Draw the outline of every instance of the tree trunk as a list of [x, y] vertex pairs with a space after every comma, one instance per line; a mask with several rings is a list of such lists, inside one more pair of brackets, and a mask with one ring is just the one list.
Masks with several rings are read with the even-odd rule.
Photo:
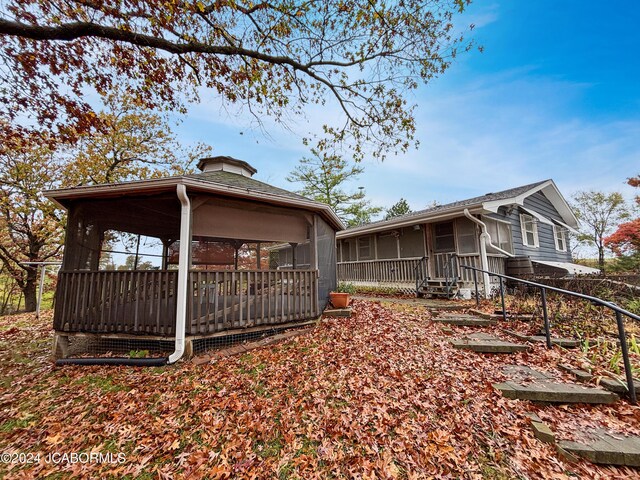
[[26, 270], [26, 278], [24, 283], [22, 289], [25, 299], [25, 312], [33, 312], [36, 310], [37, 300], [37, 286], [38, 282], [37, 273], [37, 268], [30, 268]]
[[606, 273], [605, 272], [605, 266], [604, 247], [599, 245], [598, 250], [598, 264], [602, 274]]

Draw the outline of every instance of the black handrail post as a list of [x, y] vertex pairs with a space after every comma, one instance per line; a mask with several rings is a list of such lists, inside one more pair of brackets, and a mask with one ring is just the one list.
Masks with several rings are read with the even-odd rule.
[[476, 306], [479, 306], [479, 295], [477, 277], [477, 273], [475, 269], [473, 269], [473, 276], [475, 288], [476, 304]]
[[504, 292], [503, 281], [502, 277], [498, 277], [499, 279], [500, 291], [502, 308], [503, 318], [504, 321], [508, 320], [507, 319], [505, 304]]
[[552, 348], [552, 344], [550, 334], [550, 327], [547, 309], [546, 292], [545, 288], [541, 287], [540, 288], [542, 305], [545, 331], [547, 348]]
[[630, 399], [633, 404], [637, 403], [635, 388], [631, 367], [630, 362], [628, 348], [622, 315], [621, 313], [616, 311], [616, 318], [618, 330], [624, 365], [627, 383], [628, 384]]

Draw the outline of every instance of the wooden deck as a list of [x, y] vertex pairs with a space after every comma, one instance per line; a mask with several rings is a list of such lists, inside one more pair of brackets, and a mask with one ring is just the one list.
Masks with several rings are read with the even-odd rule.
[[[56, 294], [56, 307], [54, 315], [54, 328], [61, 332], [163, 336], [172, 337], [175, 331], [177, 270], [150, 271], [126, 271], [60, 272]], [[311, 319], [319, 316], [317, 270], [284, 270], [272, 271], [250, 270], [220, 271], [215, 272], [194, 270], [189, 273], [189, 298], [186, 331], [187, 335], [208, 335], [234, 329], [281, 324]]]

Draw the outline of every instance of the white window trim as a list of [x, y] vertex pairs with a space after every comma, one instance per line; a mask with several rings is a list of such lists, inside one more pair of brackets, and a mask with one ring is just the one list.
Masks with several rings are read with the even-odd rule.
[[[539, 248], [539, 242], [538, 229], [537, 222], [534, 221], [535, 217], [531, 215], [525, 214], [520, 214], [520, 222], [522, 237], [522, 242], [525, 247], [535, 248]], [[527, 238], [527, 232], [525, 226], [526, 223], [530, 223], [533, 227], [532, 231], [534, 239], [534, 244], [532, 245], [528, 243]], [[526, 216], [531, 220], [524, 220]]]
[[[553, 225], [553, 233], [555, 246], [556, 250], [562, 252], [566, 252], [567, 250], [567, 240], [566, 231], [562, 228], [560, 228], [555, 225]], [[560, 248], [558, 240], [558, 233], [560, 233], [562, 237], [562, 240], [563, 248]]]

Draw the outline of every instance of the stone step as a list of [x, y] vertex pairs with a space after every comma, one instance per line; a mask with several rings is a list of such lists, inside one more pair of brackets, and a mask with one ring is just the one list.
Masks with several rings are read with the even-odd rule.
[[[628, 395], [628, 386], [625, 378], [618, 380], [614, 378], [606, 377], [602, 377], [598, 379], [597, 384], [610, 391], [620, 395]], [[595, 378], [591, 373], [578, 369], [574, 369], [570, 367], [561, 365], [560, 367], [564, 370], [574, 375], [578, 381], [586, 383], [591, 381]], [[633, 379], [636, 396], [640, 396], [640, 380], [635, 378]]]
[[525, 351], [530, 348], [526, 345], [516, 344], [511, 342], [505, 341], [490, 335], [481, 333], [477, 333], [458, 339], [451, 340], [453, 347], [459, 349], [465, 349], [480, 353], [513, 353], [521, 351]]
[[622, 466], [635, 467], [640, 467], [640, 437], [630, 437], [614, 435], [600, 429], [590, 433], [596, 437], [592, 442], [585, 443], [570, 441], [559, 441], [556, 446], [561, 453], [567, 452], [575, 456], [583, 458], [593, 463]]
[[619, 398], [616, 394], [602, 389], [585, 387], [574, 384], [559, 383], [551, 382], [537, 383], [525, 385], [510, 381], [494, 384], [494, 388], [498, 389], [506, 398], [549, 403], [577, 403], [600, 404], [610, 404], [615, 402]]
[[497, 322], [489, 319], [485, 319], [465, 314], [457, 314], [453, 315], [445, 314], [433, 319], [434, 322], [447, 324], [459, 326], [478, 326], [480, 327], [493, 325]]
[[[521, 334], [521, 333], [509, 330], [505, 330], [505, 332], [523, 341], [537, 342], [542, 343], [546, 343], [546, 335], [536, 335], [532, 336]], [[551, 340], [552, 344], [566, 348], [575, 348], [580, 345], [580, 341], [575, 339], [565, 338], [552, 337]]]
[[323, 311], [322, 315], [328, 317], [352, 317], [352, 307], [350, 306], [345, 308], [328, 308]]
[[541, 420], [535, 413], [530, 413], [531, 424], [535, 437], [544, 442], [555, 446], [560, 454], [573, 461], [583, 458], [594, 463], [623, 466], [640, 467], [640, 437], [629, 437], [622, 435], [615, 435], [601, 428], [589, 429], [585, 432], [592, 440], [580, 442], [562, 440], [557, 442], [555, 434], [548, 425]]
[[511, 380], [493, 385], [507, 398], [549, 403], [575, 403], [608, 404], [615, 402], [619, 397], [615, 394], [603, 389], [590, 387], [569, 383], [562, 383], [555, 380], [552, 375], [525, 366], [513, 365], [503, 367], [503, 371]]

